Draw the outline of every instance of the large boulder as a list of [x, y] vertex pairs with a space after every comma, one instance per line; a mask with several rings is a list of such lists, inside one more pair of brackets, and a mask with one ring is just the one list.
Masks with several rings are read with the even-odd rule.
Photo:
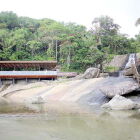
[[134, 73], [132, 66], [131, 68], [125, 69], [123, 73], [123, 75], [127, 76], [131, 76], [135, 74]]
[[115, 96], [116, 95], [123, 95], [128, 94], [138, 89], [139, 88], [139, 84], [134, 80], [132, 78], [118, 77], [119, 78], [115, 78], [111, 80], [111, 79], [106, 82], [100, 89], [102, 93], [104, 93], [107, 97], [111, 98]]
[[120, 95], [116, 95], [116, 96], [112, 98], [109, 102], [101, 106], [104, 108], [108, 108], [114, 110], [125, 110], [136, 109], [140, 108], [140, 105], [136, 103], [135, 103], [131, 100], [121, 96]]
[[86, 79], [97, 78], [98, 77], [100, 73], [100, 69], [91, 67], [92, 68], [88, 68], [83, 75], [82, 78]]

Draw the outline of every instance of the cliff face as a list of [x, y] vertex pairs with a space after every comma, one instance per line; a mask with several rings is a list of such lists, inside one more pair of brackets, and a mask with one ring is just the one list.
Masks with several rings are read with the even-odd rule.
[[109, 63], [104, 66], [106, 66], [119, 67], [117, 68], [122, 69], [126, 63], [128, 58], [128, 55], [118, 55], [114, 56], [114, 57]]
[[140, 59], [140, 53], [138, 53], [136, 54], [138, 59]]
[[137, 53], [137, 62], [138, 60], [137, 65], [138, 63], [137, 68], [138, 72], [140, 73], [140, 53]]
[[[128, 55], [118, 55], [114, 56], [114, 58], [107, 64], [105, 65], [108, 66], [117, 67], [121, 69], [121, 67], [122, 69], [127, 62], [128, 60]], [[138, 53], [136, 55], [138, 60], [139, 58], [140, 60], [140, 53]]]

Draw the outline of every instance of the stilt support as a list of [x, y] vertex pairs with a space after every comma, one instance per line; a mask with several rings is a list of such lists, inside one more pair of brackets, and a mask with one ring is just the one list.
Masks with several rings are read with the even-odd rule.
[[13, 77], [12, 82], [13, 86], [15, 83], [15, 79]]
[[2, 79], [0, 79], [0, 86], [2, 86]]
[[28, 83], [28, 78], [26, 78], [26, 83]]

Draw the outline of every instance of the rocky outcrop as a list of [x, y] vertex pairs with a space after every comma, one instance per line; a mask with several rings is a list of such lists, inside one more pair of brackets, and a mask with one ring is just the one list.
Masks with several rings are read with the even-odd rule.
[[136, 109], [140, 108], [140, 105], [136, 103], [135, 103], [131, 100], [126, 98], [119, 95], [116, 95], [116, 96], [111, 99], [113, 100], [111, 100], [107, 103], [101, 106], [104, 108], [106, 108], [114, 110], [125, 110]]
[[82, 78], [86, 79], [97, 78], [98, 77], [100, 73], [100, 69], [91, 67], [92, 68], [88, 68], [82, 76]]
[[102, 87], [100, 89], [102, 92], [103, 93], [108, 97], [111, 98], [115, 96], [116, 95], [124, 95], [136, 90], [139, 88], [139, 84], [134, 80], [131, 78], [118, 77], [118, 79], [117, 77], [115, 81], [114, 79], [111, 83], [111, 80]]
[[124, 70], [123, 75], [127, 76], [131, 76], [135, 74], [134, 73], [132, 66], [131, 68], [127, 69]]
[[[130, 82], [138, 84], [132, 79], [130, 78], [118, 77], [120, 78], [112, 77], [103, 78], [99, 77], [101, 78], [84, 79], [78, 80], [80, 79], [74, 80], [76, 79], [70, 80], [58, 81], [50, 83], [43, 83], [41, 82], [24, 85], [20, 85], [14, 84], [16, 85], [11, 86], [1, 93], [1, 97], [3, 95], [7, 99], [10, 101], [23, 103], [21, 102], [34, 103], [42, 103], [51, 101], [54, 102], [58, 101], [59, 102], [76, 102], [82, 104], [97, 104], [101, 106], [103, 104], [109, 101], [111, 99], [108, 99], [106, 95], [107, 93], [112, 94], [112, 92], [114, 97], [117, 93], [122, 93], [122, 89], [120, 88], [124, 88], [128, 90], [132, 88], [132, 85], [126, 85]], [[106, 94], [102, 91], [100, 90], [106, 88], [107, 88], [107, 92]]]
[[131, 76], [135, 74], [135, 69], [134, 71], [135, 65], [135, 61], [136, 57], [135, 54], [130, 54], [128, 60], [128, 61], [125, 66], [124, 73], [125, 76]]
[[114, 56], [112, 60], [110, 60], [112, 61], [107, 64], [105, 64], [105, 67], [108, 66], [116, 67], [121, 69], [124, 65], [126, 62], [128, 58], [128, 56], [126, 55], [118, 55]]
[[7, 104], [10, 102], [6, 99], [2, 97], [0, 97], [0, 105]]

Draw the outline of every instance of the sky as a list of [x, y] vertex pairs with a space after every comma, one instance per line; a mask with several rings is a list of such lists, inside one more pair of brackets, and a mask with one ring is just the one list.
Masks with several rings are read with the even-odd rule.
[[92, 22], [95, 17], [98, 17], [102, 15], [107, 15], [114, 19], [114, 22], [120, 25], [121, 27], [120, 32], [129, 35], [129, 37], [133, 37], [137, 34], [138, 34], [140, 30], [140, 26], [138, 27], [135, 26], [135, 23], [138, 18], [140, 18], [140, 0], [0, 0], [0, 12], [3, 11], [11, 11], [15, 12], [18, 16], [27, 16], [29, 17], [38, 19], [43, 18], [50, 18], [58, 21], [71, 22], [76, 22], [74, 23], [85, 25], [89, 30], [92, 26]]

